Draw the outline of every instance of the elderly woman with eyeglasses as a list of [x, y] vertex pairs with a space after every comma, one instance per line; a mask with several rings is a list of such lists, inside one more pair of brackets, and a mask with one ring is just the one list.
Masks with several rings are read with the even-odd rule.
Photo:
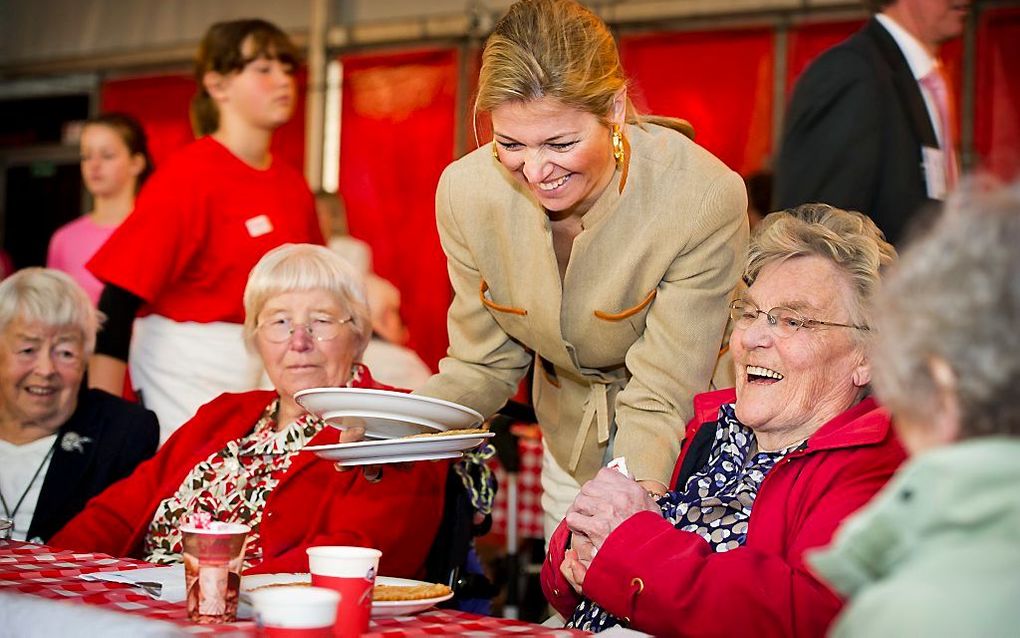
[[550, 602], [575, 627], [597, 631], [622, 623], [657, 636], [821, 636], [841, 606], [840, 600], [805, 568], [804, 550], [826, 544], [841, 521], [867, 502], [887, 481], [905, 456], [886, 415], [867, 394], [870, 375], [867, 353], [869, 299], [878, 283], [880, 268], [894, 260], [894, 251], [867, 217], [816, 203], [768, 216], [752, 239], [745, 274], [748, 289], [730, 305], [734, 327], [730, 341], [736, 370], [736, 388], [698, 395], [669, 492], [657, 501], [637, 483], [614, 469], [604, 469], [583, 487], [554, 536], [542, 574], [543, 588]]
[[441, 517], [446, 462], [428, 462], [393, 466], [382, 479], [369, 479], [363, 472], [337, 472], [331, 463], [300, 449], [307, 445], [339, 442], [341, 433], [303, 410], [294, 397], [298, 391], [314, 387], [379, 387], [359, 360], [371, 333], [363, 287], [352, 268], [341, 258], [322, 246], [288, 244], [266, 254], [252, 270], [244, 295], [246, 336], [250, 346], [259, 354], [275, 390], [222, 395], [206, 405], [129, 478], [104, 492], [50, 541], [54, 546], [136, 557], [163, 564], [182, 561], [180, 525], [190, 514], [207, 514], [214, 520], [243, 523], [251, 527], [244, 562], [251, 572], [307, 572], [306, 548], [315, 545], [352, 545], [382, 549], [381, 572], [397, 576], [419, 575]]

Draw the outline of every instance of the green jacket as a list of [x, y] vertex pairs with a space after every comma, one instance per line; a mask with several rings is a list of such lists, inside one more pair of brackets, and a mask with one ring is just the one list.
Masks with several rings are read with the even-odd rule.
[[910, 461], [869, 506], [845, 522], [832, 545], [809, 556], [808, 562], [824, 580], [851, 600], [829, 634], [838, 637], [863, 636], [938, 636], [981, 637], [1020, 636], [1020, 439], [995, 437], [979, 439], [931, 451]]

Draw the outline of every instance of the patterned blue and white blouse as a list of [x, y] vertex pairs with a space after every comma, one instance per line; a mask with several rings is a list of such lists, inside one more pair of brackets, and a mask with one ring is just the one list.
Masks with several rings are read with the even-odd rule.
[[[715, 436], [706, 464], [689, 478], [682, 489], [666, 493], [657, 502], [664, 516], [679, 530], [696, 533], [707, 541], [715, 552], [724, 552], [741, 546], [746, 541], [748, 522], [753, 504], [765, 476], [785, 456], [805, 446], [805, 441], [774, 452], [758, 452], [755, 433], [736, 419], [733, 403], [720, 406]], [[595, 633], [623, 623], [591, 600], [583, 598], [566, 625]]]

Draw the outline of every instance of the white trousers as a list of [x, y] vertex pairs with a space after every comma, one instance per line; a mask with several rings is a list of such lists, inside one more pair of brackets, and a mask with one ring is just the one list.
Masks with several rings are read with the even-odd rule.
[[541, 500], [544, 516], [543, 520], [544, 532], [547, 547], [553, 534], [581, 489], [581, 485], [565, 470], [558, 463], [543, 442], [543, 457], [541, 477], [541, 484], [543, 491]]
[[225, 392], [242, 392], [271, 386], [266, 378], [260, 356], [248, 351], [243, 342], [242, 325], [223, 322], [203, 323], [174, 321], [159, 315], [149, 315], [135, 321], [129, 359], [131, 380], [145, 407], [155, 412], [159, 420], [161, 445], [179, 427], [193, 417], [198, 408]]

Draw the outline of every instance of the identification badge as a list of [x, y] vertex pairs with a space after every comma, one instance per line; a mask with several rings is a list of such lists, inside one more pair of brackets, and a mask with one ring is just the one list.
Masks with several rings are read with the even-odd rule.
[[946, 157], [942, 149], [922, 145], [922, 161], [927, 189], [927, 196], [931, 199], [944, 200], [947, 194], [946, 171]]
[[271, 221], [265, 213], [245, 220], [245, 225], [249, 235], [253, 238], [259, 237], [267, 234], [273, 231], [273, 226]]

